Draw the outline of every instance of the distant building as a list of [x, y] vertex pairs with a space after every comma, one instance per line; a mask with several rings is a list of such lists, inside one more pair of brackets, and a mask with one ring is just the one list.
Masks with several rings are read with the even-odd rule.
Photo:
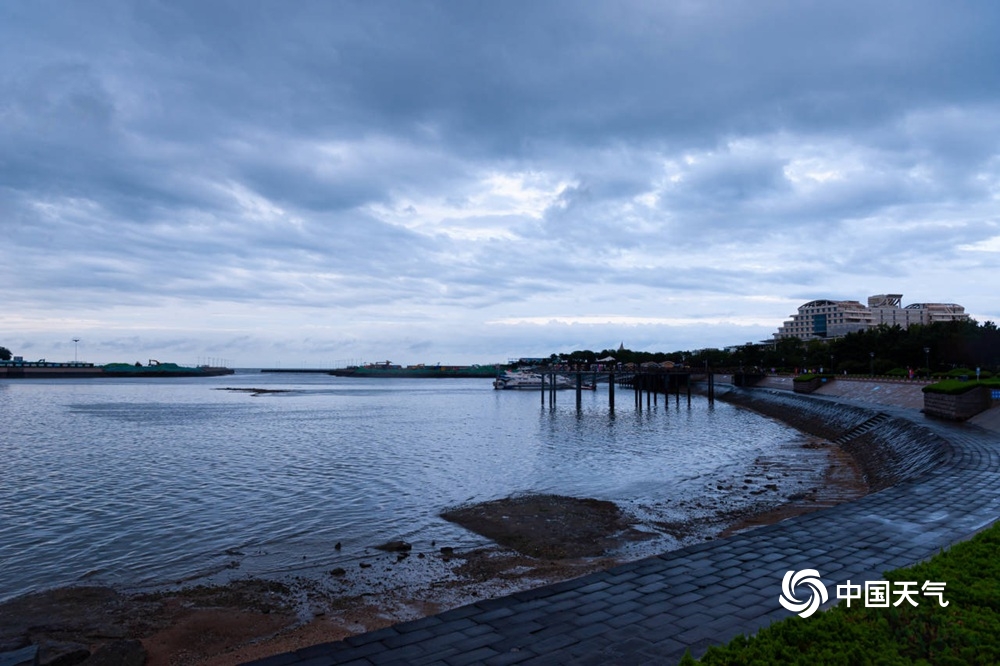
[[915, 324], [924, 325], [944, 321], [960, 321], [969, 319], [963, 306], [956, 304], [934, 303], [916, 303], [901, 308], [902, 294], [882, 294], [868, 297], [866, 306], [857, 301], [814, 300], [802, 305], [794, 315], [779, 328], [773, 338], [825, 339], [841, 337], [847, 334], [882, 325], [893, 326], [897, 325], [904, 329]]

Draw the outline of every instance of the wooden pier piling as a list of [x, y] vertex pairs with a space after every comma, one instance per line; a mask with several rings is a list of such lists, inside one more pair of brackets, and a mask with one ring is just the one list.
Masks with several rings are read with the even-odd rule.
[[[664, 394], [664, 406], [668, 407], [671, 390], [674, 394], [675, 402], [679, 407], [681, 396], [681, 381], [686, 389], [688, 407], [692, 405], [692, 373], [689, 369], [666, 370], [625, 370], [618, 372], [611, 370], [597, 371], [574, 369], [561, 372], [549, 369], [537, 372], [541, 376], [540, 387], [540, 403], [544, 407], [547, 401], [550, 408], [555, 408], [559, 387], [575, 389], [575, 403], [577, 411], [583, 411], [583, 402], [584, 374], [591, 376], [595, 388], [598, 384], [598, 379], [607, 378], [608, 388], [608, 409], [614, 411], [616, 387], [620, 386], [632, 388], [635, 411], [651, 410], [659, 406], [659, 393]], [[710, 404], [714, 404], [715, 396], [715, 372], [706, 368], [704, 376], [707, 387], [706, 396]], [[576, 381], [568, 386], [560, 383], [560, 379], [571, 382]]]

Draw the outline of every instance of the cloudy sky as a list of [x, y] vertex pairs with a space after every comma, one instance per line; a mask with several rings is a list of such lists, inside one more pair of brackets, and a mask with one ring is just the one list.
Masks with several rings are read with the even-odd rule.
[[879, 293], [901, 293], [911, 302], [959, 302], [979, 321], [1000, 319], [1000, 4], [989, 0], [959, 2], [595, 1], [47, 2], [0, 3], [0, 344], [28, 358], [72, 359], [77, 336], [80, 361], [227, 359], [239, 366], [324, 365], [351, 360], [460, 363], [619, 346], [663, 352], [765, 340], [802, 303], [817, 298], [858, 299]]

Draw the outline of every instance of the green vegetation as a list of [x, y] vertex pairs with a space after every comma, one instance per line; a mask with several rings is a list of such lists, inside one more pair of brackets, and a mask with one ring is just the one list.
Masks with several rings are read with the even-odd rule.
[[[976, 372], [974, 369], [966, 368], [955, 368], [942, 375], [937, 375], [949, 378], [967, 378], [965, 379], [976, 377]], [[981, 370], [978, 379], [988, 379], [993, 377], [993, 373], [986, 370]]]
[[0, 347], [0, 360], [7, 361], [12, 360], [12, 354], [10, 350], [4, 347]]
[[950, 395], [959, 395], [967, 392], [979, 387], [995, 388], [1000, 389], [1000, 380], [993, 379], [980, 381], [966, 381], [955, 379], [948, 379], [924, 387], [922, 390], [925, 393], [934, 393]]
[[[913, 597], [919, 604], [916, 608], [906, 602], [887, 608], [868, 608], [856, 599], [849, 609], [842, 600], [836, 607], [805, 619], [793, 617], [770, 626], [751, 638], [738, 637], [725, 646], [710, 648], [699, 663], [714, 665], [740, 664], [747, 665], [782, 663], [793, 664], [993, 664], [1000, 663], [1000, 542], [1000, 524], [996, 524], [969, 541], [957, 544], [947, 551], [926, 562], [886, 574], [885, 579], [894, 582], [916, 582], [918, 588], [926, 581], [946, 583], [943, 599], [949, 604], [942, 608], [935, 598], [918, 594]], [[697, 663], [687, 654], [681, 663], [689, 665]]]
[[828, 373], [821, 374], [817, 373], [805, 373], [797, 376], [792, 380], [795, 382], [809, 382], [818, 379], [834, 380], [836, 376]]
[[[911, 368], [915, 377], [940, 376], [958, 369], [975, 378], [975, 367], [990, 373], [1000, 372], [1000, 330], [993, 321], [982, 324], [971, 320], [963, 322], [942, 322], [925, 326], [914, 325], [908, 328], [882, 326], [830, 340], [781, 339], [772, 345], [750, 343], [725, 349], [706, 349], [670, 352], [638, 352], [626, 349], [583, 350], [551, 355], [552, 363], [591, 364], [609, 355], [622, 363], [634, 363], [671, 361], [697, 368], [707, 366], [720, 371], [754, 371], [761, 368], [783, 372], [806, 369], [815, 372], [858, 375], [893, 375], [907, 378]], [[992, 375], [980, 374], [984, 378]]]

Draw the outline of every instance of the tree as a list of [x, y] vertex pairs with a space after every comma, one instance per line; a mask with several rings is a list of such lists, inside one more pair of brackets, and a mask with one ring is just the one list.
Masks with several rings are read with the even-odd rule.
[[10, 350], [4, 347], [0, 347], [0, 360], [7, 361], [11, 360], [12, 354]]

